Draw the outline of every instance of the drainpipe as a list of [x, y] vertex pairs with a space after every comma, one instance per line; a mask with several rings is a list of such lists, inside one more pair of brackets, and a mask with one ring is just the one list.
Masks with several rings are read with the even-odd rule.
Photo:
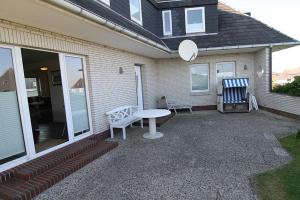
[[154, 47], [164, 51], [168, 53], [171, 53], [170, 49], [145, 37], [135, 33], [132, 31], [121, 26], [111, 22], [88, 11], [80, 7], [68, 2], [64, 0], [40, 0], [59, 7], [69, 11], [73, 13], [95, 22], [98, 24], [103, 25], [107, 27], [112, 30], [119, 32], [128, 36], [135, 39]]

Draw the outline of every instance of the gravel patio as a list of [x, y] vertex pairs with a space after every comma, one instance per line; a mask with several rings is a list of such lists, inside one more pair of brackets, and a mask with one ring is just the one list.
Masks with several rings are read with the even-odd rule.
[[137, 127], [127, 129], [127, 140], [123, 141], [119, 133], [114, 140], [119, 142], [119, 147], [101, 157], [65, 179], [37, 197], [35, 199], [70, 199], [74, 200], [81, 199], [111, 199], [115, 200], [124, 199], [196, 199], [203, 200], [218, 199], [244, 200], [257, 198], [249, 178], [254, 174], [276, 168], [289, 162], [291, 158], [282, 148], [275, 137], [283, 137], [295, 132], [300, 128], [300, 122], [262, 111], [243, 114], [221, 114], [216, 111], [204, 111], [191, 114], [179, 114], [158, 129], [166, 135], [162, 138], [157, 140], [149, 140], [142, 137], [147, 128], [142, 129]]

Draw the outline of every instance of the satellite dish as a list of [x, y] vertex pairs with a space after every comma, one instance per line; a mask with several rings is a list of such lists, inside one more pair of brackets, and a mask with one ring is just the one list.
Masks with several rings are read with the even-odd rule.
[[189, 40], [185, 40], [181, 42], [179, 46], [179, 54], [182, 59], [189, 62], [193, 60], [197, 57], [198, 53], [198, 48], [194, 41]]

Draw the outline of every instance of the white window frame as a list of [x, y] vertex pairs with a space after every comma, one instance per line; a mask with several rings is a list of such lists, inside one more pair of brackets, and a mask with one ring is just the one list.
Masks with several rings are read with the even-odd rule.
[[[204, 32], [206, 31], [205, 12], [205, 7], [197, 7], [193, 8], [186, 8], [185, 11], [185, 21], [186, 33], [199, 33]], [[194, 10], [202, 10], [203, 27], [203, 29], [197, 31], [193, 31], [189, 30], [188, 26], [189, 28], [189, 26], [187, 22], [188, 22], [188, 11], [192, 11]]]
[[104, 4], [110, 7], [110, 0], [93, 0], [96, 2], [102, 4]]
[[[189, 69], [190, 71], [190, 89], [191, 93], [196, 93], [209, 92], [210, 90], [210, 64], [208, 63], [198, 63], [190, 65]], [[204, 90], [193, 90], [192, 74], [192, 68], [196, 66], [207, 66], [208, 68], [208, 89]]]
[[[163, 33], [166, 37], [168, 35], [172, 35], [172, 14], [171, 10], [165, 10], [163, 11], [162, 12], [163, 27]], [[165, 13], [170, 13], [169, 17], [170, 23], [170, 32], [167, 32], [165, 27], [166, 23], [165, 22], [166, 18], [165, 17]]]
[[141, 25], [143, 25], [142, 12], [142, 4], [141, 0], [139, 0], [140, 10], [140, 17], [139, 15], [140, 19], [137, 19], [132, 16], [132, 0], [129, 0], [130, 8], [130, 12], [131, 20], [132, 20], [137, 23]]

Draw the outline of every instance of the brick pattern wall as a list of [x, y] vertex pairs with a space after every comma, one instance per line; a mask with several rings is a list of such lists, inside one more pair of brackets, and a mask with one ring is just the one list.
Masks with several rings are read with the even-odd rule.
[[[216, 94], [217, 90], [216, 81], [216, 63], [230, 61], [236, 61], [236, 77], [250, 77], [250, 92], [254, 93], [253, 92], [254, 86], [254, 55], [249, 53], [247, 54], [231, 54], [225, 55], [205, 56], [201, 56], [194, 61], [190, 64], [179, 59], [174, 59], [162, 60], [158, 61], [158, 70], [159, 84], [157, 94], [160, 97], [165, 95], [171, 100], [175, 101], [180, 104], [189, 104], [193, 106], [216, 105]], [[190, 75], [189, 66], [192, 64], [198, 64], [196, 63], [205, 64], [209, 63], [210, 73], [210, 91], [208, 92], [193, 94], [190, 91]], [[244, 71], [244, 65], [247, 65], [248, 69]]]
[[[267, 48], [265, 49], [260, 51], [256, 53], [255, 58], [255, 94], [257, 98], [259, 105], [270, 108], [290, 113], [298, 115], [300, 115], [300, 97], [295, 97], [284, 95], [274, 93], [270, 92], [270, 74], [271, 76], [270, 67], [270, 50], [271, 49]], [[257, 73], [256, 73], [260, 66], [263, 68], [265, 72], [261, 78], [258, 77]]]
[[[151, 69], [156, 67], [156, 62], [151, 59], [115, 49], [109, 48], [85, 41], [62, 35], [10, 22], [4, 20], [0, 20], [0, 44], [8, 44], [47, 50], [58, 52], [64, 52], [86, 56], [89, 90], [91, 105], [91, 109], [93, 128], [95, 133], [99, 133], [108, 129], [108, 125], [105, 113], [106, 112], [118, 106], [129, 105], [136, 105], [136, 94], [135, 75], [134, 64], [137, 63], [143, 64], [145, 75], [152, 74]], [[146, 78], [146, 85], [145, 90], [149, 88], [149, 93], [152, 94], [154, 93], [153, 85]], [[148, 101], [148, 91], [146, 91], [144, 100], [146, 105], [152, 105]], [[119, 74], [119, 67], [123, 68], [124, 72], [123, 74]]]

